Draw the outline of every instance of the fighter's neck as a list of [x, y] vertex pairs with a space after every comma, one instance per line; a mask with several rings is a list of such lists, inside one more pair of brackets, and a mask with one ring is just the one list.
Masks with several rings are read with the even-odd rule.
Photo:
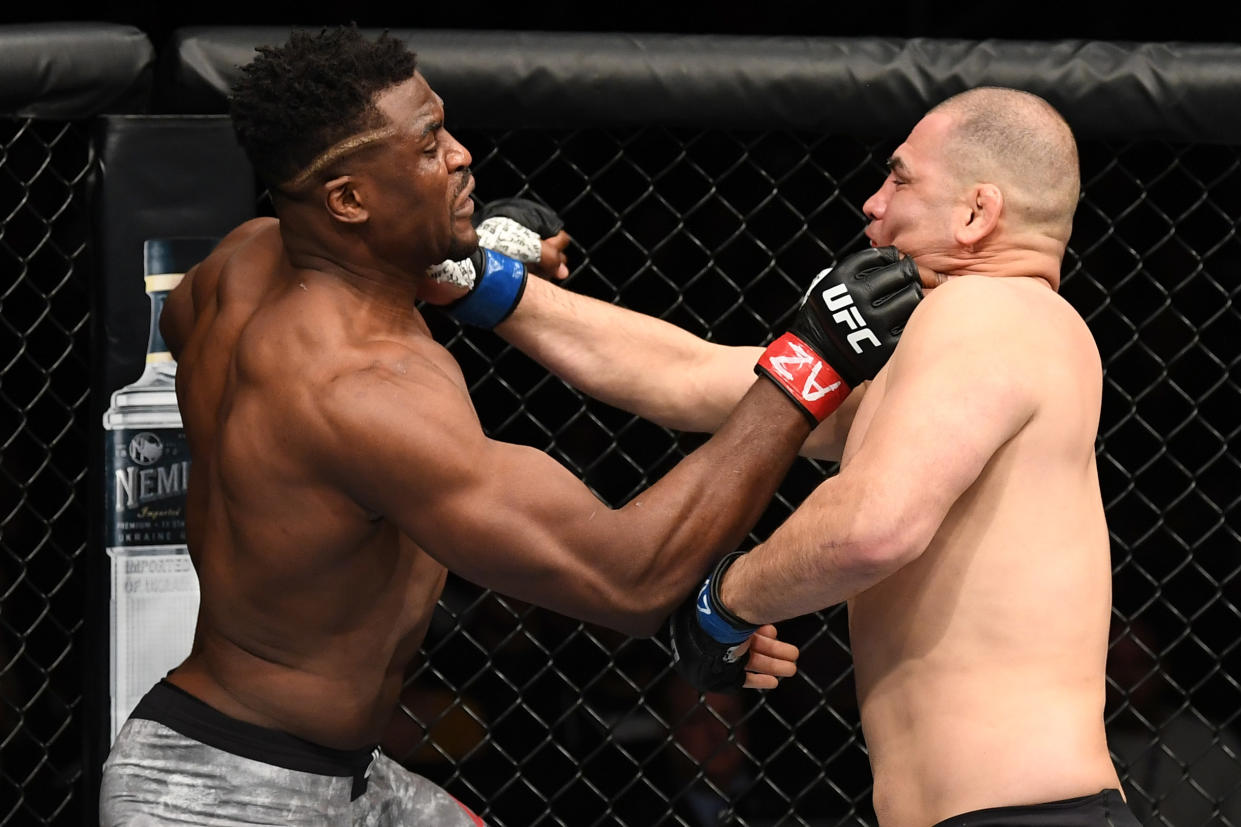
[[294, 272], [307, 275], [316, 281], [325, 278], [333, 280], [370, 301], [390, 305], [396, 309], [413, 307], [418, 279], [413, 274], [426, 271], [431, 262], [420, 265], [414, 262], [407, 266], [383, 260], [363, 245], [344, 239], [322, 241], [316, 237], [283, 231], [285, 256]]

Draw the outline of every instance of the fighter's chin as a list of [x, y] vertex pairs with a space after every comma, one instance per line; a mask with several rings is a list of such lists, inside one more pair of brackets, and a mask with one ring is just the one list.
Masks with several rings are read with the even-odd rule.
[[478, 248], [478, 236], [471, 224], [466, 232], [454, 235], [450, 241], [449, 252], [446, 258], [453, 260], [462, 260], [473, 254]]

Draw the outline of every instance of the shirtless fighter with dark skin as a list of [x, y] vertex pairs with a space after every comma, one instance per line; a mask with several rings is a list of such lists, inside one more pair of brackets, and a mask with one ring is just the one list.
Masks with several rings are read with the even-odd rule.
[[[302, 53], [298, 82], [330, 90], [343, 72], [383, 72], [357, 112], [340, 114], [349, 131], [325, 133], [304, 157], [268, 152], [252, 112], [234, 107], [234, 120], [259, 173], [270, 180], [277, 218], [254, 219], [234, 231], [170, 293], [160, 327], [178, 364], [177, 393], [193, 459], [187, 513], [188, 544], [202, 591], [193, 651], [162, 683], [174, 712], [136, 711], [119, 737], [104, 772], [103, 811], [117, 824], [133, 813], [170, 813], [184, 802], [144, 787], [160, 743], [189, 734], [184, 750], [212, 750], [160, 778], [161, 789], [181, 783], [205, 801], [200, 812], [175, 814], [203, 824], [233, 807], [259, 824], [258, 810], [271, 811], [271, 823], [301, 823], [293, 811], [372, 824], [376, 807], [422, 807], [419, 823], [454, 824], [474, 816], [429, 782], [387, 764], [342, 778], [318, 759], [344, 767], [378, 742], [394, 712], [407, 667], [423, 638], [449, 570], [474, 583], [576, 618], [640, 636], [653, 634], [717, 558], [736, 547], [760, 515], [812, 426], [805, 412], [778, 383], [759, 377], [713, 437], [622, 508], [610, 508], [552, 457], [536, 449], [490, 439], [481, 427], [460, 368], [414, 307], [429, 266], [474, 253], [471, 155], [444, 127], [445, 109], [401, 43], [383, 37], [376, 45], [349, 29], [292, 40], [285, 52], [261, 53], [243, 96], [248, 102], [292, 71], [283, 63]], [[771, 687], [794, 670], [796, 650], [765, 628], [751, 640], [746, 686]], [[514, 319], [537, 308], [548, 286], [534, 277], [509, 309]], [[867, 367], [873, 376], [896, 343], [887, 334]], [[288, 737], [288, 759], [265, 751], [277, 736]], [[892, 270], [902, 290], [916, 278], [912, 265]], [[199, 766], [220, 766], [210, 783], [195, 775]], [[821, 368], [836, 364], [820, 341]], [[220, 729], [232, 733], [216, 744], [203, 743]], [[892, 263], [867, 250], [868, 266]], [[211, 725], [177, 723], [197, 714]]]
[[169, 680], [228, 715], [346, 749], [377, 739], [393, 712], [404, 669], [419, 647], [449, 568], [468, 580], [568, 615], [637, 635], [651, 635], [715, 554], [741, 541], [805, 436], [805, 422], [770, 383], [757, 383], [728, 430], [625, 507], [610, 510], [557, 461], [539, 450], [488, 439], [479, 424], [460, 368], [415, 310], [416, 274], [472, 245], [470, 155], [443, 127], [443, 106], [420, 75], [378, 96], [378, 106], [404, 133], [356, 155], [325, 198], [282, 199], [281, 219], [258, 219], [237, 229], [169, 295], [161, 328], [178, 363], [178, 394], [194, 457], [189, 507], [189, 545], [202, 584], [203, 602], [193, 652]]

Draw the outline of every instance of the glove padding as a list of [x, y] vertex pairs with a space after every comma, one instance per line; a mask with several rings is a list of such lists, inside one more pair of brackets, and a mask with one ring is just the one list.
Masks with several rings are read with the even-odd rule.
[[917, 267], [911, 258], [902, 257], [895, 247], [868, 248], [845, 258], [836, 267], [823, 270], [813, 281], [788, 331], [769, 345], [755, 366], [756, 372], [773, 380], [803, 411], [814, 426], [832, 413], [859, 383], [874, 378], [892, 354], [908, 319], [923, 296]]
[[511, 314], [523, 295], [528, 276], [526, 268], [522, 262], [490, 249], [479, 247], [468, 258], [458, 261], [446, 261], [431, 268], [428, 274], [439, 281], [445, 281], [470, 289], [466, 295], [444, 306], [444, 311], [463, 323], [490, 329], [503, 321]]
[[675, 668], [689, 683], [701, 691], [735, 693], [740, 691], [745, 681], [744, 657], [748, 649], [748, 642], [758, 627], [739, 618], [725, 607], [719, 597], [719, 585], [726, 570], [743, 552], [737, 551], [723, 557], [700, 588], [690, 594], [669, 618], [668, 624]]
[[564, 221], [550, 208], [529, 199], [514, 197], [494, 200], [484, 205], [476, 199], [476, 208], [472, 220], [476, 228], [494, 218], [500, 217], [509, 219], [533, 232], [541, 239], [553, 237], [564, 228]]

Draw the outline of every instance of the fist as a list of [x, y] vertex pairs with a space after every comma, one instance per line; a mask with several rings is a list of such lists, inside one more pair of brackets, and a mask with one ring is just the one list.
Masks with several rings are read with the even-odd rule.
[[808, 289], [791, 330], [816, 347], [840, 376], [851, 388], [876, 376], [894, 350], [905, 325], [923, 295], [917, 266], [912, 259], [902, 256], [895, 247], [866, 248], [845, 258], [835, 267], [821, 271]]
[[565, 250], [571, 239], [564, 229], [564, 221], [550, 208], [529, 199], [515, 197], [491, 201], [477, 208], [472, 219], [478, 232], [480, 246], [491, 248], [526, 263], [532, 272], [547, 279], [562, 280], [569, 275]]
[[895, 247], [865, 249], [820, 272], [809, 288], [789, 330], [767, 347], [755, 367], [756, 372], [769, 378], [801, 408], [813, 427], [836, 410], [855, 386], [874, 377], [892, 354], [907, 321], [923, 295], [917, 268], [912, 260], [901, 256]]

